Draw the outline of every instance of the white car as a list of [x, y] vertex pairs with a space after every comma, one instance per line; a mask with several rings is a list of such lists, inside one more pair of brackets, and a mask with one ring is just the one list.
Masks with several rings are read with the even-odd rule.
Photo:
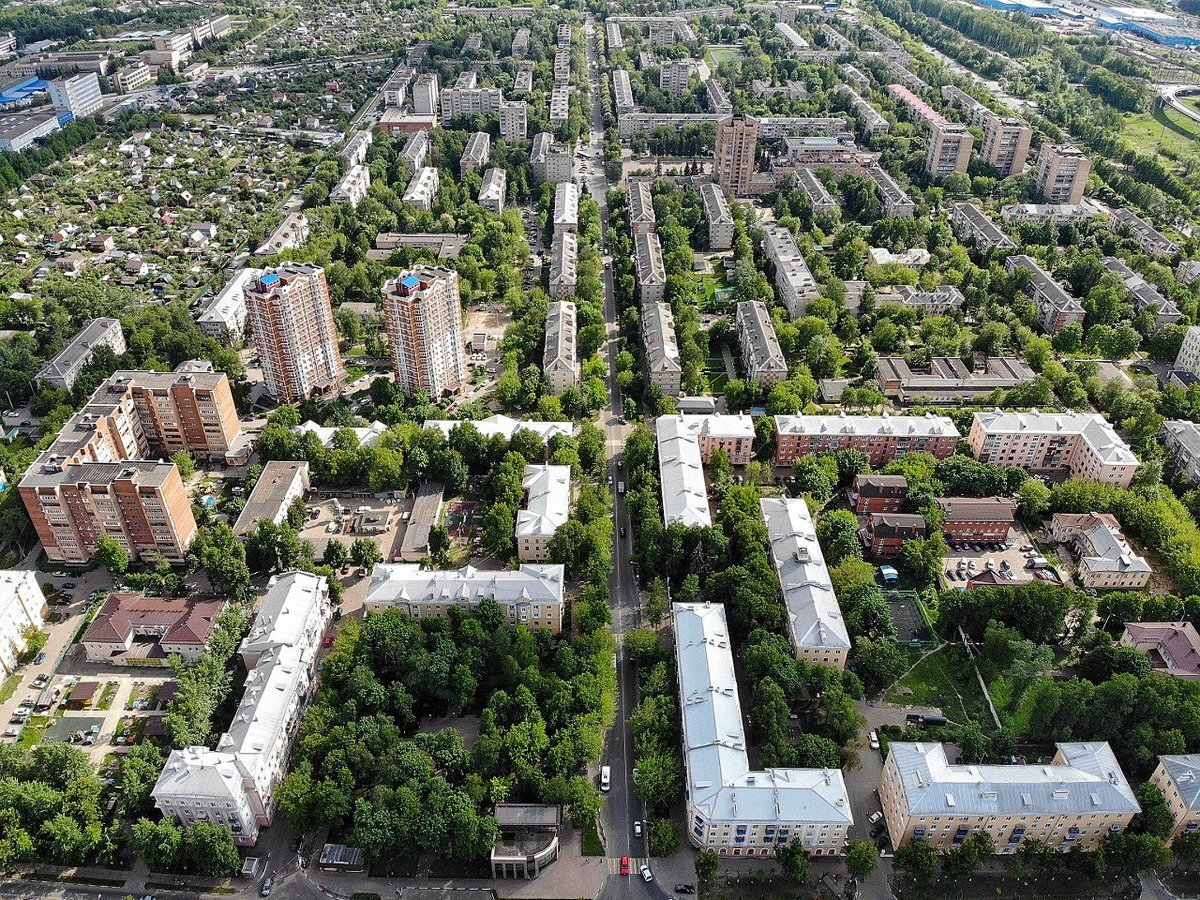
[[639, 871], [644, 881], [648, 883], [653, 881], [653, 875], [648, 865], [643, 864], [639, 867]]
[[633, 824], [633, 830], [636, 837], [641, 837], [643, 832], [642, 824], [640, 820], [635, 820]]
[[875, 730], [871, 730], [868, 735], [870, 747], [873, 750], [880, 750], [880, 743], [878, 735]]
[[869, 824], [874, 825], [882, 819], [883, 815], [882, 811], [877, 810], [870, 815], [868, 819]]

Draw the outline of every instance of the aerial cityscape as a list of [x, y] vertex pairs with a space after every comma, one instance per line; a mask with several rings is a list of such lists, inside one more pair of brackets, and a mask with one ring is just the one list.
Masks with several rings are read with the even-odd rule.
[[156, 900], [226, 896], [353, 900], [483, 898], [710, 900], [1200, 898], [1200, 0], [517, 0], [286, 0], [7, 0], [0, 16], [0, 897]]

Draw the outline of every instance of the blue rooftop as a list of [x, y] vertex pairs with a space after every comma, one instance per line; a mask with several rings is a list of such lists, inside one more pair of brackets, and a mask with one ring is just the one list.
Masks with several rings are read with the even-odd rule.
[[274, 273], [266, 273], [260, 279], [260, 283], [262, 286], [269, 287], [274, 285], [280, 281], [279, 276]]
[[18, 103], [29, 100], [33, 95], [48, 90], [48, 83], [44, 80], [36, 77], [32, 77], [26, 80], [11, 86], [0, 92], [0, 105]]
[[407, 288], [411, 289], [419, 287], [420, 281], [417, 277], [410, 275], [401, 279], [401, 285]]

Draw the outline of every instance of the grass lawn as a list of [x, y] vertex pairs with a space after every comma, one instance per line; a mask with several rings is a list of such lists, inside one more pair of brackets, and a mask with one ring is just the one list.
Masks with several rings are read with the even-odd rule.
[[1152, 157], [1161, 152], [1184, 158], [1196, 153], [1200, 146], [1200, 124], [1174, 111], [1161, 109], [1125, 117], [1123, 135], [1139, 152]]
[[100, 696], [94, 708], [100, 710], [106, 710], [111, 708], [112, 702], [118, 688], [117, 682], [109, 682], [104, 685]]
[[39, 743], [49, 724], [49, 718], [45, 716], [32, 716], [29, 721], [23, 728], [15, 745], [17, 749], [22, 751], [31, 749]]
[[745, 53], [738, 47], [718, 46], [716, 47], [710, 47], [706, 55], [706, 60], [711, 67], [714, 68], [724, 62], [739, 61], [745, 58]]
[[705, 373], [709, 381], [710, 389], [714, 394], [723, 392], [729, 379], [723, 356], [720, 352], [711, 353], [706, 361]]
[[597, 829], [594, 823], [583, 827], [581, 838], [581, 855], [586, 856], [605, 856], [605, 850]]
[[[888, 702], [906, 706], [937, 706], [950, 721], [960, 724], [973, 720], [980, 722], [987, 729], [992, 721], [970, 662], [961, 647], [950, 646], [932, 653], [914, 667], [885, 697]], [[918, 652], [911, 657], [915, 660], [920, 657]]]
[[7, 677], [0, 686], [0, 703], [4, 702], [12, 697], [20, 683], [22, 678], [21, 674], [12, 674]]

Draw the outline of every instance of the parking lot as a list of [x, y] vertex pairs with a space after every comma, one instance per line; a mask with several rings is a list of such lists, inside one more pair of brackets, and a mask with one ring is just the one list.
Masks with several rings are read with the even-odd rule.
[[[969, 580], [982, 578], [984, 582], [991, 580], [1000, 585], [1018, 585], [1030, 582], [1038, 577], [1029, 563], [1039, 553], [1024, 530], [1015, 525], [1010, 531], [1006, 542], [1001, 544], [966, 543], [952, 548], [943, 560], [943, 581], [949, 588], [966, 589]], [[1044, 574], [1053, 573], [1053, 569], [1048, 566]], [[1058, 576], [1051, 575], [1050, 581]]]

